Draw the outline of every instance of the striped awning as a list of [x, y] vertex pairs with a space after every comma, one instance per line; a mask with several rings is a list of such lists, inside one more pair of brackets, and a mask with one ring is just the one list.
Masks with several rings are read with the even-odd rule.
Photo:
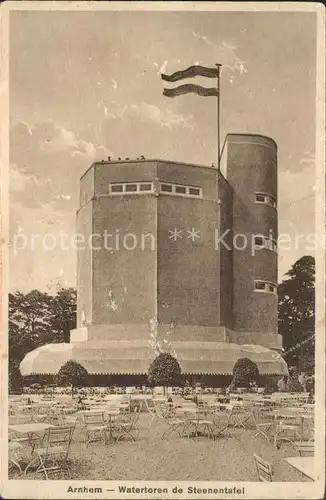
[[[143, 341], [110, 341], [106, 342], [86, 341], [88, 342], [51, 344], [42, 346], [27, 354], [20, 364], [20, 371], [23, 376], [35, 374], [56, 374], [68, 360], [73, 360], [81, 364], [91, 374], [146, 374], [151, 363], [155, 356], [153, 350]], [[279, 353], [267, 348], [256, 345], [239, 345], [234, 343], [220, 342], [174, 342], [173, 348], [183, 373], [188, 374], [212, 374], [231, 375], [235, 362], [240, 358], [247, 357], [256, 363], [260, 374], [288, 375], [287, 365]]]

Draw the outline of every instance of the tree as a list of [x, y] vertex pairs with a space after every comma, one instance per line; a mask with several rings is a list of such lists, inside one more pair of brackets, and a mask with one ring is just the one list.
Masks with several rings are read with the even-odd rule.
[[50, 321], [50, 310], [52, 297], [46, 293], [41, 292], [38, 290], [33, 290], [25, 295], [19, 291], [13, 294], [9, 294], [9, 360], [13, 360], [21, 361], [27, 352], [38, 347], [46, 342], [45, 337], [51, 337], [52, 327]]
[[18, 291], [14, 293], [9, 293], [9, 375], [16, 373], [20, 362], [29, 351], [48, 343], [69, 342], [69, 331], [76, 327], [76, 291], [71, 288], [66, 288], [58, 287], [55, 296], [38, 290], [33, 290], [25, 294]]
[[53, 296], [38, 290], [33, 290], [25, 295], [19, 291], [9, 295], [9, 359], [14, 360], [21, 361], [27, 352], [47, 343], [69, 342], [69, 331], [76, 327], [76, 291], [71, 288], [59, 288], [56, 295]]
[[58, 342], [64, 342], [68, 343], [70, 339], [70, 330], [76, 328], [76, 290], [72, 288], [66, 288], [60, 287], [57, 292], [57, 294], [53, 297], [51, 305], [51, 315], [50, 320], [52, 329], [56, 337]]
[[300, 376], [296, 367], [292, 367], [289, 369], [290, 375], [287, 384], [287, 391], [291, 393], [303, 392], [302, 391], [302, 386], [299, 381], [298, 377]]
[[19, 369], [19, 365], [17, 362], [13, 361], [9, 364], [9, 383], [8, 390], [9, 394], [22, 394], [23, 390], [22, 377]]
[[75, 388], [87, 385], [88, 379], [88, 373], [86, 369], [80, 364], [72, 360], [69, 360], [61, 367], [56, 377], [56, 382], [58, 386], [71, 386], [72, 396], [73, 397]]
[[171, 386], [176, 386], [181, 385], [181, 379], [182, 379], [180, 366], [177, 360], [171, 354], [167, 353], [160, 353], [153, 361], [150, 366], [148, 370], [148, 380], [151, 385], [164, 387], [164, 394], [165, 392], [165, 388]]
[[283, 346], [286, 352], [285, 357], [288, 363], [298, 366], [302, 369], [308, 371], [314, 371], [314, 357], [315, 343], [314, 339], [315, 327], [315, 259], [311, 256], [304, 256], [297, 261], [286, 274], [287, 278], [278, 286], [278, 329], [283, 338]]
[[253, 361], [248, 358], [239, 358], [236, 362], [233, 368], [233, 378], [232, 382], [235, 387], [242, 387], [249, 388], [251, 382], [257, 382], [259, 375], [259, 371], [257, 365]]

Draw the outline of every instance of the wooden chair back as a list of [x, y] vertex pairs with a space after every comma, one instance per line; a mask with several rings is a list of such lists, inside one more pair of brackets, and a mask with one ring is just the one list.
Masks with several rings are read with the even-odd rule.
[[71, 442], [73, 428], [69, 426], [65, 427], [53, 427], [48, 429], [45, 436], [46, 449], [45, 456], [50, 450], [51, 452], [51, 447], [59, 447], [62, 449], [62, 453], [68, 454]]
[[264, 460], [259, 456], [256, 454], [254, 454], [254, 458], [256, 466], [258, 480], [262, 482], [272, 482], [272, 465], [268, 462]]
[[85, 412], [84, 415], [84, 423], [86, 427], [90, 427], [96, 425], [101, 425], [105, 424], [105, 412], [95, 411], [93, 412]]

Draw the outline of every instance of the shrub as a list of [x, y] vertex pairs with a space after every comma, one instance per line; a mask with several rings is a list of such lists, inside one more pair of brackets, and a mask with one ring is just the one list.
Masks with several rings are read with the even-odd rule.
[[81, 365], [73, 360], [70, 360], [64, 364], [60, 369], [57, 375], [56, 380], [58, 386], [71, 386], [71, 393], [73, 397], [74, 391], [75, 388], [87, 385], [88, 379], [88, 373], [86, 369]]
[[9, 394], [22, 394], [23, 392], [23, 388], [22, 377], [20, 372], [18, 363], [14, 361], [10, 361], [9, 366], [9, 381], [8, 379], [9, 386], [8, 388]]
[[148, 370], [148, 380], [151, 385], [156, 386], [163, 386], [165, 393], [165, 388], [171, 386], [177, 386], [181, 385], [182, 376], [180, 366], [178, 362], [171, 354], [167, 353], [160, 353], [154, 360], [151, 364]]
[[269, 377], [267, 376], [264, 381], [264, 386], [266, 395], [267, 394], [271, 394], [278, 391], [277, 379], [275, 377], [271, 376]]
[[257, 382], [259, 375], [259, 371], [257, 365], [252, 361], [248, 358], [239, 358], [235, 364], [233, 368], [233, 377], [232, 384], [236, 387], [241, 387], [248, 388], [250, 387], [250, 383]]
[[314, 378], [312, 377], [308, 377], [306, 381], [306, 387], [307, 393], [308, 391], [310, 395], [314, 395], [315, 390], [314, 383]]
[[293, 393], [302, 392], [303, 389], [301, 384], [298, 379], [298, 373], [296, 369], [292, 369], [294, 370], [290, 370], [290, 376], [287, 385], [287, 392]]

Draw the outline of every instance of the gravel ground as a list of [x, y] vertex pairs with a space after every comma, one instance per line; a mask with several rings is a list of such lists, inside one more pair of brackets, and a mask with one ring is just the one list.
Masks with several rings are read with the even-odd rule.
[[[72, 479], [87, 480], [152, 480], [207, 481], [211, 480], [220, 481], [257, 481], [253, 452], [258, 454], [273, 465], [273, 481], [309, 481], [284, 461], [285, 457], [298, 455], [290, 444], [278, 450], [264, 438], [260, 436], [254, 438], [255, 431], [248, 429], [230, 429], [229, 434], [219, 437], [214, 441], [204, 437], [200, 437], [197, 442], [194, 438], [180, 437], [176, 434], [162, 441], [161, 435], [167, 427], [163, 421], [155, 422], [150, 426], [150, 416], [145, 413], [140, 416], [138, 426], [140, 430], [136, 442], [124, 440], [118, 443], [112, 442], [106, 446], [101, 443], [91, 443], [87, 449], [79, 440], [73, 444], [71, 450], [72, 463], [71, 467]], [[30, 470], [24, 479], [44, 479], [43, 475]], [[10, 467], [9, 477], [13, 479], [22, 478], [14, 469]], [[26, 465], [29, 456], [20, 455], [20, 461], [22, 466]], [[54, 475], [52, 479], [60, 479]]]

